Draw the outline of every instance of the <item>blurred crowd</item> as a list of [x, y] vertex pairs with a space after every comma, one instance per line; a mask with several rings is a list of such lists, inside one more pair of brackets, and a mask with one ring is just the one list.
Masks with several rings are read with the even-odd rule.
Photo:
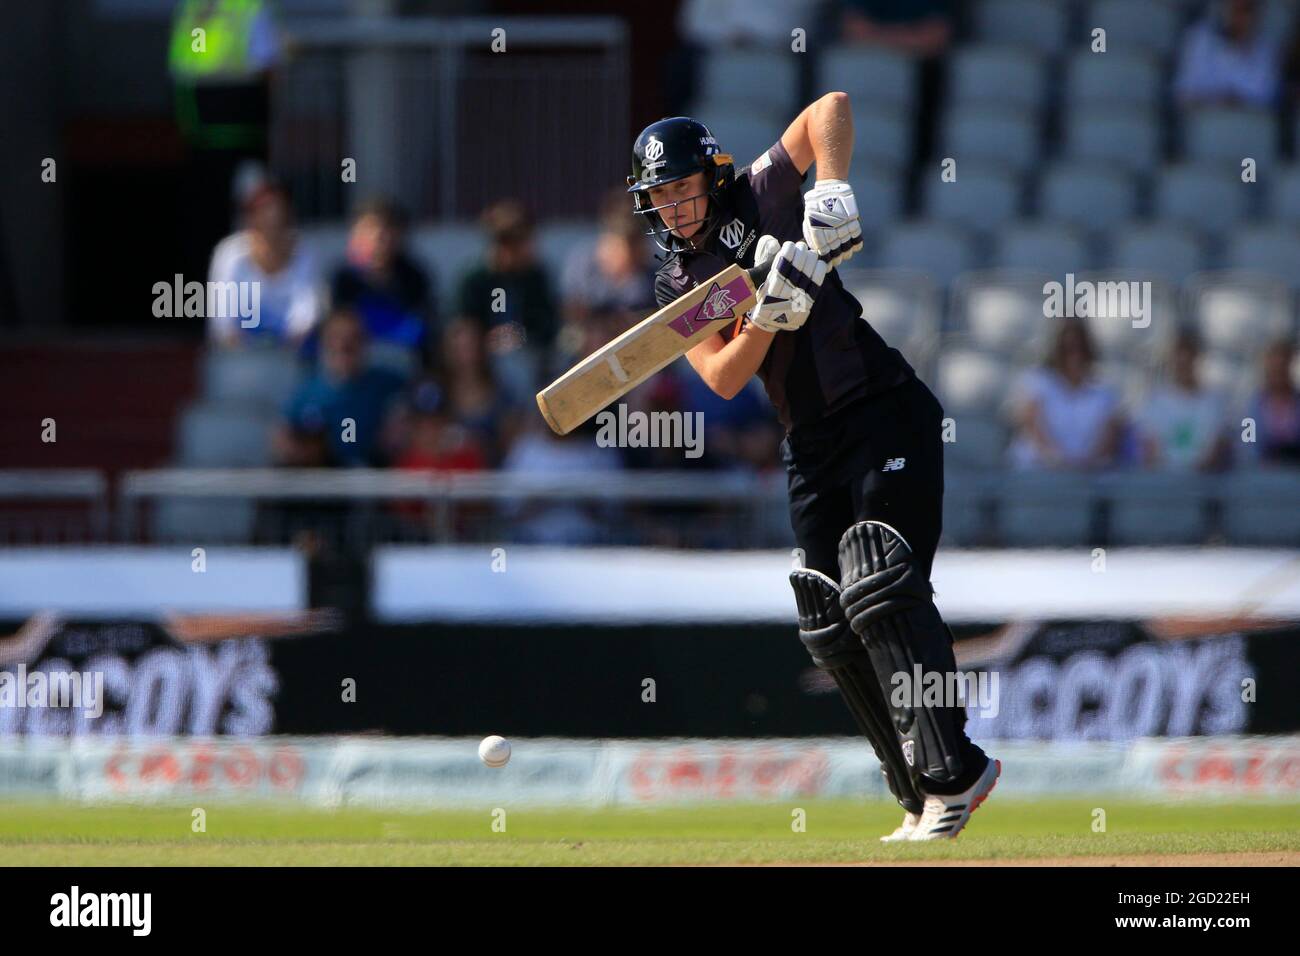
[[[275, 425], [274, 462], [292, 467], [377, 467], [443, 472], [593, 472], [637, 469], [777, 470], [781, 430], [756, 378], [732, 402], [719, 399], [680, 361], [625, 397], [631, 411], [703, 413], [704, 455], [687, 458], [682, 449], [601, 447], [594, 422], [563, 438], [551, 434], [537, 413], [532, 395], [580, 359], [655, 310], [652, 276], [658, 264], [621, 186], [609, 191], [589, 235], [573, 244], [560, 267], [551, 269], [538, 253], [537, 228], [523, 203], [505, 197], [480, 212], [483, 256], [457, 275], [420, 258], [408, 240], [408, 214], [394, 198], [376, 197], [354, 208], [342, 261], [324, 261], [298, 236], [290, 193], [266, 174], [239, 186], [239, 228], [212, 251], [209, 280], [259, 283], [261, 319], [254, 329], [233, 318], [210, 319], [210, 348], [227, 354], [271, 349], [295, 356], [302, 374]], [[1175, 329], [1146, 389], [1138, 397], [1104, 376], [1086, 322], [1059, 320], [1045, 362], [1015, 373], [1001, 413], [1003, 465], [1013, 469], [1221, 471], [1253, 464], [1300, 465], [1300, 395], [1294, 339], [1286, 335], [1244, 351], [1257, 366], [1258, 386], [1245, 405], [1205, 383], [1203, 343], [1193, 325]], [[995, 6], [967, 7], [943, 0], [756, 1], [689, 0], [679, 12], [682, 49], [670, 56], [669, 107], [688, 110], [699, 98], [701, 51], [788, 45], [791, 16], [804, 11], [842, 46], [887, 48], [913, 58], [920, 68], [909, 162], [914, 171], [929, 160], [946, 100], [942, 63], [969, 26], [960, 19]], [[1167, 46], [1169, 106], [1274, 109], [1283, 117], [1300, 94], [1300, 28], [1287, 38], [1264, 30], [1261, 0], [1213, 0], [1185, 19], [1178, 41]], [[913, 266], [891, 260], [870, 246], [858, 266]], [[1224, 247], [1213, 242], [1201, 266], [1223, 264]], [[769, 143], [781, 129], [765, 119], [759, 126]], [[886, 216], [867, 224], [863, 227], [893, 232]]]
[[1126, 403], [1120, 389], [1097, 372], [1097, 353], [1085, 321], [1073, 318], [1060, 321], [1047, 362], [1022, 374], [1007, 404], [1015, 434], [1008, 452], [1011, 465], [1019, 469], [1048, 468], [1087, 471], [1124, 467], [1208, 473], [1248, 464], [1300, 466], [1300, 392], [1292, 373], [1296, 346], [1290, 337], [1269, 342], [1261, 355], [1260, 385], [1243, 409], [1234, 408], [1224, 395], [1206, 385], [1200, 374], [1202, 343], [1194, 329], [1184, 326], [1174, 334], [1163, 363], [1163, 374], [1135, 401]]
[[621, 187], [611, 193], [591, 239], [574, 247], [559, 276], [550, 274], [537, 257], [533, 223], [521, 204], [506, 199], [482, 211], [486, 253], [460, 277], [447, 314], [438, 314], [432, 276], [406, 247], [407, 218], [398, 205], [382, 198], [362, 203], [352, 219], [344, 262], [322, 264], [296, 235], [290, 199], [283, 188], [267, 178], [248, 190], [242, 202], [243, 228], [217, 244], [208, 278], [214, 282], [258, 282], [261, 288], [259, 321], [251, 328], [236, 315], [209, 319], [210, 347], [226, 351], [272, 349], [293, 352], [305, 373], [284, 410], [273, 440], [278, 464], [299, 467], [393, 467], [443, 471], [685, 467], [763, 470], [775, 467], [780, 430], [758, 383], [731, 403], [716, 397], [680, 363], [627, 396], [628, 410], [702, 412], [707, 430], [703, 456], [687, 459], [679, 449], [598, 448], [592, 440], [595, 423], [563, 439], [550, 433], [535, 410], [534, 393], [581, 358], [653, 311], [653, 257]]
[[[545, 428], [533, 404], [534, 391], [653, 310], [652, 256], [620, 188], [611, 193], [592, 241], [576, 246], [559, 277], [548, 274], [535, 253], [533, 226], [521, 204], [503, 200], [482, 213], [487, 254], [460, 278], [450, 315], [436, 315], [431, 276], [405, 247], [406, 219], [399, 206], [384, 199], [360, 205], [351, 224], [345, 260], [323, 268], [295, 237], [291, 205], [284, 190], [268, 179], [249, 191], [243, 203], [244, 228], [221, 242], [212, 256], [211, 280], [260, 282], [260, 322], [244, 329], [236, 316], [209, 320], [213, 348], [292, 350], [305, 372], [274, 432], [275, 461], [293, 467], [390, 467], [439, 471], [512, 470], [547, 471], [653, 468], [774, 469], [780, 432], [757, 379], [733, 401], [721, 400], [681, 361], [627, 396], [630, 410], [704, 413], [705, 454], [696, 460], [670, 448], [598, 448], [594, 423], [562, 439]], [[1005, 411], [1014, 433], [1006, 461], [1013, 467], [1087, 469], [1127, 467], [1214, 471], [1245, 463], [1300, 464], [1300, 392], [1294, 379], [1295, 343], [1284, 337], [1262, 350], [1258, 390], [1245, 409], [1234, 407], [1200, 378], [1201, 342], [1189, 326], [1172, 335], [1161, 378], [1134, 405], [1098, 373], [1096, 350], [1083, 320], [1061, 319], [1047, 362], [1022, 373]]]

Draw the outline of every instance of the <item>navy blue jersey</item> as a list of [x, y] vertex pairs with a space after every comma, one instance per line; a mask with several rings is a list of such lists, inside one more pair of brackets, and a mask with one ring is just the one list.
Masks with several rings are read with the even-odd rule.
[[[757, 373], [785, 428], [818, 421], [861, 398], [884, 392], [916, 376], [909, 363], [862, 318], [860, 303], [844, 288], [836, 271], [829, 271], [807, 321], [798, 331], [777, 333]], [[723, 197], [723, 221], [700, 249], [672, 255], [656, 274], [655, 293], [660, 306], [666, 305], [734, 262], [752, 267], [758, 238], [767, 233], [782, 241], [802, 241], [803, 201], [800, 190], [803, 179], [780, 140], [749, 166], [739, 167], [735, 182]], [[729, 342], [737, 328], [727, 325], [720, 334]]]

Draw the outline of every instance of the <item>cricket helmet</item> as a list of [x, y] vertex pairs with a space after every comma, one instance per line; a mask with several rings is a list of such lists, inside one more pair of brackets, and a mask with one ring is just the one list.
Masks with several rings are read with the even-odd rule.
[[[734, 180], [733, 156], [723, 152], [708, 128], [693, 118], [679, 116], [660, 120], [646, 127], [638, 136], [633, 147], [632, 175], [627, 178], [628, 192], [633, 195], [634, 213], [645, 216], [650, 227], [646, 234], [653, 237], [661, 249], [670, 252], [689, 249], [691, 244], [668, 230], [659, 214], [660, 210], [707, 195], [710, 199], [704, 218], [678, 224], [684, 227], [701, 221], [700, 237], [706, 237], [722, 219], [722, 197]], [[687, 177], [699, 172], [705, 172], [705, 193], [655, 207], [650, 200], [649, 190]]]

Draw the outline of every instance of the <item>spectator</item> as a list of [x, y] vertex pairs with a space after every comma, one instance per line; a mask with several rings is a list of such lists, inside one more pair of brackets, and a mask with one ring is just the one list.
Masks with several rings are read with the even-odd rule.
[[1292, 371], [1295, 355], [1295, 343], [1288, 339], [1281, 339], [1269, 344], [1262, 356], [1262, 387], [1249, 404], [1248, 418], [1255, 424], [1255, 442], [1246, 444], [1254, 459], [1263, 464], [1300, 465], [1300, 392], [1297, 388]]
[[1031, 370], [1024, 376], [1013, 398], [1013, 414], [1017, 435], [1011, 447], [1012, 463], [1019, 468], [1093, 469], [1106, 467], [1115, 462], [1122, 431], [1119, 397], [1115, 390], [1095, 378], [1095, 350], [1084, 323], [1078, 319], [1065, 319], [1059, 327], [1050, 358], [1043, 368]]
[[217, 345], [232, 346], [258, 340], [296, 346], [312, 331], [319, 318], [322, 306], [316, 262], [296, 237], [288, 195], [281, 186], [268, 180], [250, 192], [242, 206], [245, 228], [220, 241], [213, 253], [208, 277], [212, 283], [257, 284], [239, 287], [256, 289], [258, 308], [255, 325], [245, 328], [239, 315], [208, 315], [209, 336]]
[[951, 0], [845, 0], [841, 23], [842, 37], [845, 42], [883, 46], [905, 54], [927, 59], [937, 57], [947, 49], [953, 37]]
[[1262, 10], [1258, 0], [1217, 0], [1205, 17], [1189, 26], [1182, 42], [1174, 86], [1176, 97], [1182, 107], [1229, 106], [1270, 108], [1276, 103], [1280, 79], [1280, 52], [1277, 42], [1262, 30]]
[[1200, 341], [1193, 330], [1184, 327], [1176, 336], [1170, 351], [1169, 381], [1156, 387], [1147, 398], [1136, 416], [1143, 464], [1149, 468], [1183, 471], [1212, 471], [1226, 466], [1228, 454], [1226, 410], [1222, 398], [1200, 384], [1197, 365], [1201, 354]]
[[275, 434], [275, 453], [279, 464], [291, 466], [376, 466], [384, 463], [389, 413], [404, 387], [404, 378], [388, 370], [368, 367], [366, 332], [361, 320], [352, 312], [338, 309], [322, 326], [319, 370], [299, 386], [286, 407], [285, 420]]
[[[503, 466], [504, 472], [534, 475], [571, 475], [576, 482], [585, 485], [599, 483], [601, 475], [622, 471], [624, 467], [621, 450], [615, 447], [600, 447], [594, 439], [598, 427], [593, 419], [563, 437], [555, 435], [538, 416], [533, 416], [526, 431], [510, 449]], [[603, 542], [610, 529], [619, 526], [620, 506], [616, 503], [554, 502], [538, 499], [505, 502], [502, 512], [521, 542], [544, 544], [594, 544]]]
[[486, 209], [481, 219], [489, 244], [485, 260], [462, 278], [457, 299], [459, 314], [476, 320], [486, 333], [488, 352], [498, 375], [517, 395], [533, 392], [538, 359], [549, 351], [556, 334], [556, 316], [550, 280], [535, 256], [532, 221], [522, 206], [515, 201], [501, 201]]
[[[229, 189], [241, 165], [249, 161], [261, 163], [267, 159], [272, 75], [283, 57], [283, 42], [276, 21], [276, 6], [264, 0], [178, 0], [173, 7], [168, 63], [173, 82], [174, 114], [184, 151], [178, 186], [186, 217], [180, 241], [185, 274], [199, 274], [219, 239], [230, 231], [235, 208]], [[205, 43], [195, 44], [196, 31], [201, 31]]]
[[517, 395], [498, 381], [486, 350], [484, 330], [471, 319], [459, 318], [448, 324], [442, 340], [439, 379], [444, 389], [449, 412], [453, 420], [470, 431], [487, 456], [489, 465], [496, 466], [502, 459], [518, 424], [520, 406], [525, 396]]
[[[580, 358], [575, 340], [582, 335], [580, 325], [595, 313], [624, 311], [643, 319], [657, 307], [654, 295], [650, 253], [642, 227], [633, 216], [626, 191], [621, 187], [607, 196], [602, 211], [600, 232], [592, 246], [576, 249], [567, 260], [561, 281], [564, 328], [562, 335], [570, 341], [560, 343], [567, 360]], [[564, 368], [570, 367], [573, 361], [564, 361]]]
[[442, 472], [478, 471], [487, 468], [487, 459], [475, 435], [458, 423], [451, 414], [445, 391], [437, 382], [427, 380], [415, 386], [405, 412], [405, 438], [395, 464], [400, 469]]
[[406, 252], [404, 246], [407, 224], [405, 213], [398, 205], [383, 199], [374, 199], [362, 205], [356, 215], [349, 238], [346, 262], [335, 271], [331, 288], [333, 306], [354, 310], [365, 324], [371, 343], [373, 361], [389, 364], [409, 372], [416, 365], [426, 363], [430, 347], [431, 285], [426, 273]]

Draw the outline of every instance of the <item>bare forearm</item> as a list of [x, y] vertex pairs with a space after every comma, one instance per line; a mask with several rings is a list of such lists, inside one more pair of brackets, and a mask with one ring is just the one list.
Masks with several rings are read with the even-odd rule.
[[854, 133], [849, 96], [842, 92], [831, 92], [808, 106], [795, 118], [782, 136], [782, 143], [798, 171], [803, 174], [816, 162], [818, 179], [847, 179], [851, 159]]
[[835, 92], [825, 95], [810, 106], [807, 122], [808, 137], [816, 165], [818, 180], [829, 179], [847, 179], [852, 156], [854, 132], [851, 108], [847, 94]]
[[693, 355], [688, 357], [707, 385], [716, 393], [729, 400], [735, 397], [758, 371], [776, 334], [768, 332], [751, 325], [747, 327], [734, 338], [716, 351], [698, 358]]

